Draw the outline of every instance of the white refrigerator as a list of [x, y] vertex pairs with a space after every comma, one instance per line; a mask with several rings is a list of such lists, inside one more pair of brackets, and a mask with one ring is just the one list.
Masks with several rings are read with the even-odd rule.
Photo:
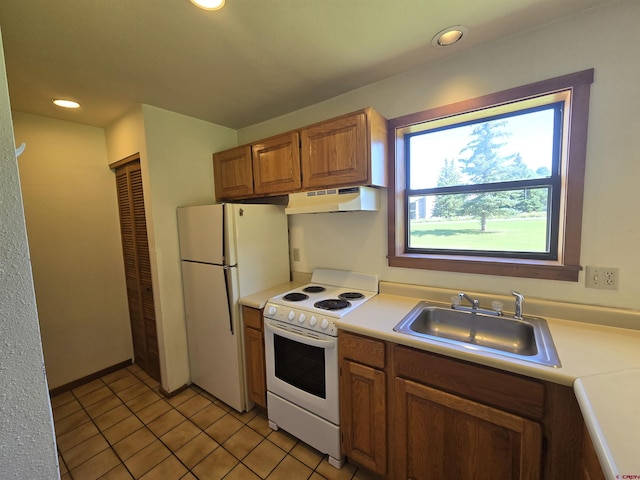
[[177, 208], [184, 299], [191, 381], [241, 413], [248, 407], [245, 382], [243, 339], [238, 298], [290, 281], [287, 221], [283, 206], [271, 205], [225, 203], [190, 207]]

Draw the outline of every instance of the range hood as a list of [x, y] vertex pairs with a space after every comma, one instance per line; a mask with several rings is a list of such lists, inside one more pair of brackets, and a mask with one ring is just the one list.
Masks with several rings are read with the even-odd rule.
[[289, 194], [289, 202], [285, 210], [286, 215], [331, 212], [358, 211], [375, 211], [379, 209], [379, 191], [371, 187], [358, 186], [354, 187], [338, 188]]

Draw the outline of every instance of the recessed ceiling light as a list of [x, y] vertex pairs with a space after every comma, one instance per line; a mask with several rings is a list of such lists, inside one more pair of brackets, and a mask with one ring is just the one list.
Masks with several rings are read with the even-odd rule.
[[217, 10], [222, 8], [225, 4], [225, 0], [191, 0], [192, 3], [200, 8], [207, 10]]
[[56, 105], [63, 108], [74, 109], [79, 108], [80, 104], [74, 101], [65, 99], [52, 99], [52, 102]]
[[455, 26], [449, 27], [439, 32], [433, 37], [432, 41], [432, 45], [437, 46], [449, 46], [454, 44], [458, 42], [468, 33], [468, 29], [460, 24]]

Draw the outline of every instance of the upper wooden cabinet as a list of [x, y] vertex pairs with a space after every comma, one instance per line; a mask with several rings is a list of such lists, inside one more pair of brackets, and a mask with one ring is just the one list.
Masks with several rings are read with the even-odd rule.
[[281, 194], [299, 190], [301, 186], [300, 169], [300, 158], [299, 135], [296, 131], [268, 139], [252, 145], [254, 193], [261, 195]]
[[218, 153], [213, 156], [216, 201], [230, 200], [284, 194], [299, 191], [361, 185], [386, 186], [386, 164], [387, 120], [370, 108], [362, 110], [244, 146]]
[[368, 109], [305, 128], [301, 132], [302, 187], [306, 190], [355, 185], [367, 185], [386, 186], [386, 142], [387, 135], [386, 120], [372, 109]]
[[217, 200], [240, 198], [244, 198], [252, 196], [254, 191], [253, 180], [251, 152], [251, 146], [240, 146], [232, 149], [217, 153], [213, 155], [214, 177], [215, 195]]

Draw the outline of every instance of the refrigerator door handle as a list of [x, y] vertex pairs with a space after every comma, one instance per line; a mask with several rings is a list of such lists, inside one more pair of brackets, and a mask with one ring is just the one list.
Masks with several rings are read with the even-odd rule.
[[226, 265], [223, 267], [224, 275], [224, 279], [226, 294], [227, 303], [229, 316], [229, 328], [232, 335], [235, 335], [233, 323], [232, 307], [231, 302], [229, 281], [229, 269], [237, 267], [235, 265]]
[[226, 204], [222, 204], [222, 214], [221, 218], [222, 222], [221, 226], [222, 242], [222, 263], [226, 265], [226, 248], [227, 250], [226, 244], [227, 240], [226, 223]]

